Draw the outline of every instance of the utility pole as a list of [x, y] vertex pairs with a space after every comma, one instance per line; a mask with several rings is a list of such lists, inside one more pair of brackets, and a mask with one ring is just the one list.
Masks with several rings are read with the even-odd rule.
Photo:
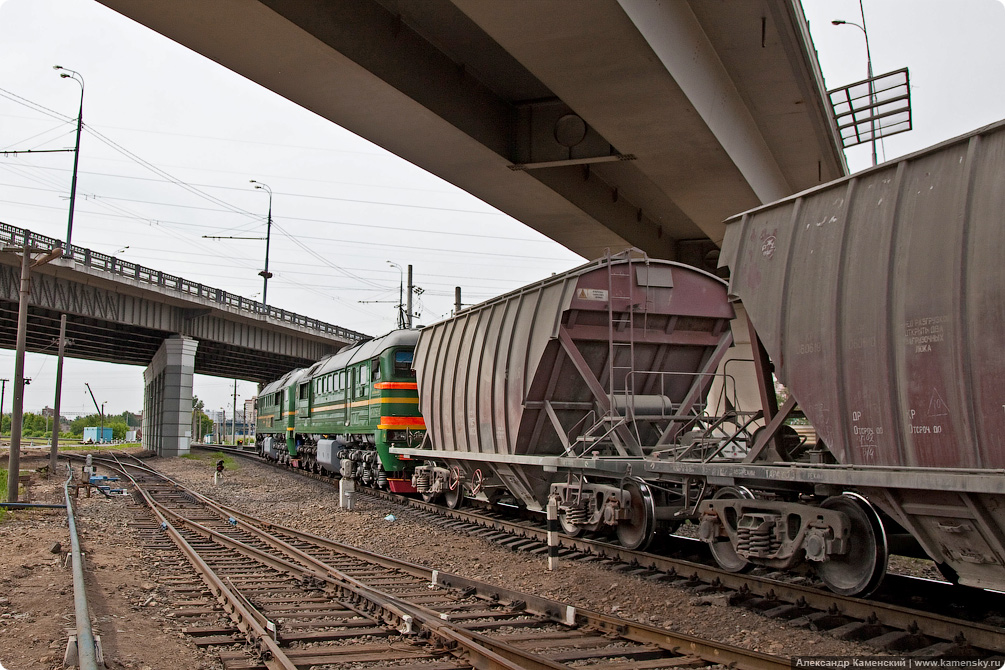
[[[62, 255], [62, 248], [50, 250], [34, 248], [30, 245], [31, 235], [30, 231], [25, 230], [23, 245], [21, 249], [22, 257], [19, 297], [18, 326], [16, 341], [14, 392], [14, 403], [11, 420], [11, 438], [8, 471], [8, 502], [18, 502], [18, 488], [21, 434], [23, 422], [24, 378], [24, 361], [26, 345], [28, 308], [30, 296], [30, 268], [50, 262]], [[48, 252], [32, 262], [32, 253]], [[5, 247], [5, 251], [16, 250], [18, 247]]]
[[19, 464], [21, 435], [23, 418], [24, 370], [28, 308], [28, 302], [30, 295], [30, 268], [29, 237], [26, 233], [24, 241], [20, 280], [20, 287], [18, 321], [16, 345], [15, 371], [11, 425], [11, 441], [8, 472], [8, 501], [18, 501]]
[[236, 416], [237, 418], [236, 407], [237, 381], [235, 378], [234, 382], [233, 403], [232, 441], [232, 445], [236, 446]]
[[413, 326], [413, 308], [412, 304], [413, 286], [412, 264], [407, 265], [407, 299], [406, 322], [406, 328], [411, 329]]
[[461, 310], [462, 305], [461, 300], [461, 287], [457, 286], [459, 287], [455, 287], [455, 300], [454, 315], [458, 314]]
[[2, 425], [3, 408], [5, 389], [5, 385], [8, 379], [4, 378], [5, 379], [0, 379], [0, 425]]
[[60, 416], [61, 387], [62, 381], [64, 350], [66, 341], [65, 334], [66, 314], [62, 313], [60, 321], [60, 330], [58, 344], [58, 356], [56, 376], [56, 386], [54, 402], [54, 421], [55, 425], [53, 431], [50, 450], [49, 467], [47, 476], [51, 476], [55, 474], [57, 466], [57, 457], [59, 438]]

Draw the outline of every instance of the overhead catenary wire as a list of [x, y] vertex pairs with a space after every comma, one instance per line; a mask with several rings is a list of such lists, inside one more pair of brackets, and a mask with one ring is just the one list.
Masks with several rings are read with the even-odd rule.
[[[430, 247], [411, 244], [389, 244], [385, 239], [352, 240], [339, 236], [298, 235], [289, 224], [296, 222], [318, 223], [338, 227], [487, 239], [540, 243], [549, 241], [453, 230], [440, 230], [410, 226], [379, 225], [315, 218], [287, 216], [281, 232], [304, 255], [320, 263], [319, 267], [327, 268], [360, 286], [331, 288], [329, 283], [305, 284], [295, 278], [300, 272], [276, 272], [279, 282], [324, 297], [371, 318], [383, 318], [342, 299], [338, 292], [348, 290], [379, 292], [388, 292], [388, 285], [335, 261], [311, 241], [327, 242], [342, 248], [356, 246], [363, 250], [359, 254], [365, 255], [367, 248], [400, 248], [412, 253], [419, 252], [453, 256], [471, 255], [470, 251], [451, 248], [444, 245]], [[163, 202], [150, 199], [88, 194], [91, 206], [79, 212], [84, 215], [131, 219], [138, 221], [180, 241], [192, 244], [191, 236], [170, 228], [205, 229], [205, 224], [177, 221], [149, 215], [127, 204], [147, 206], [180, 208], [189, 211], [204, 211], [239, 216], [248, 220], [236, 224], [222, 226], [215, 229], [252, 231], [262, 224], [261, 216], [202, 189], [238, 190], [231, 187], [216, 185], [196, 186], [173, 175], [160, 166], [153, 164], [91, 126], [87, 126], [86, 131], [127, 160], [137, 164], [152, 173], [153, 177], [112, 176], [174, 185], [207, 202], [210, 206]], [[474, 215], [502, 216], [501, 212], [459, 207], [449, 207], [361, 198], [343, 198], [335, 196], [297, 193], [291, 192], [286, 197], [376, 206], [400, 207]], [[478, 253], [480, 267], [489, 267], [481, 259], [487, 256], [509, 259], [522, 264], [532, 264], [536, 261], [552, 262], [561, 259], [519, 253], [509, 254], [493, 251]], [[60, 170], [49, 166], [29, 166], [28, 170], [14, 171], [23, 179], [28, 179], [43, 186], [51, 185], [53, 192], [60, 193], [65, 190], [58, 182], [46, 184], [46, 178], [39, 179], [41, 170]], [[215, 256], [220, 264], [238, 269], [252, 269], [251, 265], [232, 258], [229, 252], [218, 246], [222, 253]], [[25, 104], [38, 113], [47, 108]], [[55, 113], [54, 117], [66, 122], [73, 120]], [[444, 291], [430, 290], [430, 295], [446, 295]], [[34, 203], [20, 203], [27, 207], [39, 207]], [[340, 261], [347, 254], [341, 253], [337, 257]], [[309, 180], [326, 183], [330, 180]], [[432, 189], [412, 189], [426, 192]], [[497, 267], [512, 267], [511, 263]], [[106, 210], [100, 214], [94, 209]]]
[[[502, 212], [469, 210], [413, 204], [362, 200], [293, 193], [275, 192], [286, 197], [319, 199], [346, 202], [392, 206], [401, 206], [418, 209], [496, 216], [504, 216]], [[410, 230], [463, 237], [473, 237], [545, 244], [551, 244], [549, 240], [542, 235], [537, 239], [497, 235], [490, 235], [452, 231], [440, 231], [424, 228], [397, 226], [375, 226], [381, 229], [392, 230]], [[362, 227], [375, 227], [368, 223], [358, 223], [301, 217], [294, 217], [286, 215], [284, 219], [310, 222], [337, 223], [344, 225]], [[96, 176], [106, 176], [118, 178], [147, 180], [162, 183], [174, 183], [168, 180], [161, 180], [86, 171], [80, 171], [81, 174]], [[246, 190], [226, 186], [199, 184], [200, 187], [241, 191]], [[66, 171], [65, 169], [48, 166], [29, 166], [33, 169]], [[150, 203], [168, 206], [195, 208], [190, 206], [178, 205], [170, 203]], [[206, 208], [206, 211], [232, 211], [227, 209]], [[0, 166], [11, 165], [0, 160]]]
[[8, 99], [18, 104], [43, 114], [66, 122], [74, 121], [75, 117], [71, 117], [30, 100], [4, 88], [0, 88], [0, 96]]

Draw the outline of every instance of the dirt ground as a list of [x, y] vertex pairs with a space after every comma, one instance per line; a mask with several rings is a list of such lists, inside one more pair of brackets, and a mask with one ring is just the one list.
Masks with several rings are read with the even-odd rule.
[[[105, 498], [94, 493], [90, 498], [78, 497], [75, 518], [81, 541], [93, 631], [99, 636], [106, 667], [146, 670], [206, 670], [223, 668], [214, 655], [198, 649], [181, 630], [181, 625], [167, 616], [169, 609], [159, 601], [166, 590], [156, 580], [156, 570], [128, 524], [134, 519], [126, 497]], [[13, 512], [0, 526], [0, 642], [0, 663], [9, 670], [47, 670], [62, 668], [68, 630], [75, 627], [72, 572], [66, 560], [70, 545], [65, 513], [60, 510], [26, 510]], [[64, 503], [64, 475], [48, 479], [35, 473], [30, 502]], [[21, 471], [31, 471], [46, 464], [46, 458], [22, 454]], [[52, 553], [55, 543], [61, 544], [56, 554]]]
[[[726, 605], [723, 597], [705, 596], [613, 572], [595, 565], [562, 562], [557, 572], [547, 572], [545, 558], [515, 552], [458, 532], [430, 525], [411, 511], [361, 498], [353, 511], [338, 509], [336, 489], [271, 468], [242, 460], [226, 472], [221, 484], [213, 484], [214, 458], [208, 454], [199, 460], [150, 458], [148, 464], [207, 495], [255, 515], [367, 549], [477, 579], [680, 632], [709, 637], [774, 654], [865, 655], [875, 651]], [[213, 653], [200, 650], [181, 632], [182, 624], [171, 616], [169, 591], [157, 580], [161, 576], [152, 553], [143, 547], [129, 524], [135, 519], [128, 497], [105, 497], [78, 498], [77, 524], [81, 531], [93, 625], [100, 639], [108, 668], [209, 670], [223, 668]], [[63, 563], [69, 544], [64, 513], [58, 510], [15, 511], [0, 528], [0, 662], [9, 670], [61, 669], [67, 629], [73, 626], [72, 573]], [[63, 502], [62, 476], [32, 486], [32, 502]], [[41, 457], [22, 457], [22, 470], [30, 470], [45, 464]], [[56, 541], [62, 544], [60, 554], [49, 553]]]

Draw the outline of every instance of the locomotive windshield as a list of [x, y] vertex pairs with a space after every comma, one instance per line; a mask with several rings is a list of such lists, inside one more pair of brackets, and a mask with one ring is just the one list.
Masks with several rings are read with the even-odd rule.
[[395, 352], [394, 357], [394, 373], [396, 377], [405, 377], [414, 378], [416, 373], [412, 370], [413, 350], [400, 350]]

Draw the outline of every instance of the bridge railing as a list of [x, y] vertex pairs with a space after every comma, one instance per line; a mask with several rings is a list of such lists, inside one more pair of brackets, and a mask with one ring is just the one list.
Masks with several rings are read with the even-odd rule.
[[[348, 341], [368, 339], [366, 335], [315, 319], [274, 307], [216, 288], [88, 249], [71, 244], [70, 250], [64, 250], [63, 256], [87, 267], [155, 286], [177, 291], [186, 295], [213, 301], [221, 305], [235, 308], [320, 332]], [[0, 242], [12, 246], [23, 247], [26, 239], [29, 247], [47, 251], [64, 246], [63, 241], [0, 222]]]

